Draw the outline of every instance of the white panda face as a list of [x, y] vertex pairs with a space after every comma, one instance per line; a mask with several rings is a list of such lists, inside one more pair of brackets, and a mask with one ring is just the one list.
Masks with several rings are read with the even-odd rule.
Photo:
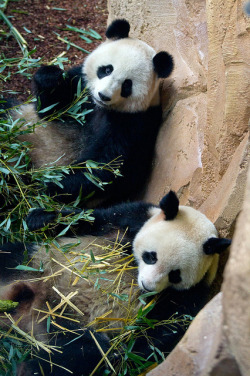
[[143, 226], [135, 238], [133, 245], [134, 255], [138, 264], [138, 283], [141, 288], [147, 291], [155, 291], [159, 292], [170, 286], [178, 290], [184, 289], [188, 289], [201, 281], [205, 274], [209, 285], [212, 282], [216, 274], [218, 263], [218, 254], [206, 255], [203, 249], [203, 245], [208, 239], [217, 237], [217, 232], [213, 224], [201, 213], [189, 207], [181, 206], [175, 218], [171, 220], [166, 220], [163, 211], [158, 208], [151, 209], [152, 216]]
[[157, 105], [160, 103], [159, 94], [159, 79], [154, 69], [153, 62], [153, 58], [156, 54], [153, 48], [152, 48], [145, 43], [136, 39], [127, 38], [109, 41], [107, 41], [102, 44], [87, 57], [83, 66], [83, 72], [87, 80], [87, 85], [94, 100], [99, 106], [123, 112], [129, 112], [144, 111], [151, 105]]

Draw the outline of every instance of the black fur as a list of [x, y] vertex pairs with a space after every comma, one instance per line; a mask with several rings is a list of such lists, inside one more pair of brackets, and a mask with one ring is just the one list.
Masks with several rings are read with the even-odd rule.
[[142, 255], [142, 257], [143, 261], [147, 264], [156, 264], [157, 260], [158, 261], [157, 257], [157, 253], [153, 251], [144, 251]]
[[[209, 299], [209, 286], [203, 281], [188, 290], [179, 291], [172, 288], [168, 288], [159, 295], [156, 303], [146, 316], [146, 320], [151, 320], [152, 324], [143, 334], [143, 329], [145, 324], [144, 320], [134, 323], [139, 328], [135, 330], [133, 334], [135, 341], [131, 352], [151, 361], [155, 362], [155, 358], [152, 354], [152, 347], [156, 348], [166, 356], [174, 348], [185, 332], [188, 326], [190, 319], [196, 315]], [[57, 324], [71, 331], [58, 331], [57, 327], [50, 329], [50, 335], [51, 339], [49, 344], [59, 346], [62, 353], [52, 352], [52, 362], [71, 370], [74, 375], [87, 376], [91, 373], [102, 357], [99, 349], [96, 345], [92, 337], [89, 329], [85, 329], [78, 325], [62, 319], [56, 319]], [[45, 361], [49, 359], [47, 353], [43, 351], [39, 351], [39, 361], [36, 357], [32, 360], [19, 364], [17, 374], [17, 376], [42, 375], [40, 368], [41, 366], [45, 375], [63, 376], [68, 374], [61, 368], [54, 366], [51, 374], [50, 365]], [[19, 302], [20, 306], [25, 305], [26, 309], [29, 303], [28, 298], [32, 302], [34, 298], [33, 293], [29, 285], [25, 288], [25, 283], [20, 282], [16, 287], [16, 298], [12, 294], [11, 299]], [[110, 349], [110, 345], [108, 337], [101, 333], [92, 332], [105, 354]], [[163, 323], [156, 325], [152, 325], [157, 322], [167, 320], [174, 317], [182, 319], [185, 314], [186, 322], [177, 320], [175, 324]], [[109, 359], [113, 367], [119, 361], [123, 351], [123, 349], [120, 355], [110, 352]], [[46, 320], [40, 329], [40, 333], [46, 333]], [[102, 366], [96, 375], [103, 375], [104, 369]], [[14, 245], [8, 244], [10, 251]], [[9, 268], [8, 262], [4, 262]], [[129, 376], [129, 372], [123, 375]], [[131, 359], [130, 365], [134, 363]], [[11, 270], [9, 272], [11, 276]]]
[[[195, 316], [210, 298], [210, 286], [203, 280], [188, 290], [176, 290], [171, 286], [158, 295], [156, 303], [148, 312], [145, 320], [137, 321], [134, 326], [141, 328], [134, 331], [135, 342], [131, 352], [154, 361], [152, 353], [152, 346], [161, 351], [166, 355], [171, 351], [183, 335], [189, 324], [176, 322], [174, 326], [164, 323], [154, 325], [155, 321], [169, 320], [174, 314], [178, 318], [189, 318]], [[113, 235], [116, 239], [117, 230], [126, 231], [126, 237], [122, 239], [122, 243], [132, 242], [140, 229], [148, 219], [150, 209], [155, 205], [140, 202], [121, 204], [105, 209], [95, 209], [93, 213], [95, 219], [92, 224], [82, 220], [70, 230], [77, 235], [87, 235], [106, 236], [111, 239]], [[91, 371], [100, 358], [100, 352], [93, 342], [89, 331], [82, 332], [82, 328], [75, 326], [77, 330], [85, 335], [77, 339], [76, 346], [71, 348], [66, 346], [70, 339], [61, 334], [59, 338], [59, 344], [65, 348], [64, 356], [56, 354], [52, 357], [54, 362], [61, 365], [67, 364], [67, 367], [74, 371], [77, 376]], [[59, 213], [48, 213], [41, 209], [32, 211], [27, 220], [29, 227], [37, 228], [41, 225], [47, 224], [51, 220], [55, 220]], [[0, 254], [0, 264], [7, 268], [14, 266], [13, 261], [16, 257], [19, 264], [20, 248], [7, 244], [4, 250], [11, 250], [11, 257], [8, 261], [9, 254]], [[178, 198], [171, 192], [161, 200], [164, 210], [170, 206], [172, 213], [178, 211]], [[102, 334], [94, 334], [105, 353], [110, 347], [108, 339]], [[23, 366], [28, 376], [30, 369], [39, 372], [37, 361], [33, 359], [30, 363], [22, 364], [20, 370]], [[32, 294], [28, 295], [28, 291], [22, 283], [21, 290], [17, 292], [19, 300], [28, 298], [33, 299]], [[171, 271], [175, 283], [179, 282], [181, 277], [179, 269]], [[144, 322], [151, 319], [151, 326], [143, 334]], [[110, 358], [112, 364], [116, 363], [118, 357], [113, 353]], [[217, 242], [215, 251], [219, 252], [218, 247], [220, 243], [224, 250], [226, 242]], [[59, 368], [53, 375], [59, 376], [65, 374]], [[3, 273], [10, 278], [12, 271], [9, 269]], [[62, 215], [67, 215], [70, 211], [62, 210]], [[58, 232], [63, 228], [55, 227], [53, 231]], [[77, 362], [81, 363], [78, 369], [74, 368]], [[43, 364], [47, 375], [48, 370], [47, 365]]]
[[[49, 193], [52, 195], [65, 195], [60, 197], [63, 202], [68, 202], [76, 199], [82, 187], [82, 195], [86, 196], [95, 191], [95, 198], [100, 199], [104, 197], [112, 198], [112, 202], [131, 197], [135, 192], [139, 192], [142, 188], [149, 170], [153, 154], [154, 146], [160, 123], [161, 123], [161, 107], [152, 107], [146, 111], [133, 114], [127, 113], [120, 113], [103, 109], [96, 109], [92, 116], [88, 125], [89, 134], [84, 136], [87, 138], [85, 150], [78, 159], [77, 164], [88, 160], [92, 160], [101, 163], [107, 163], [120, 157], [123, 162], [121, 169], [122, 177], [114, 178], [113, 174], [106, 170], [96, 170], [94, 174], [96, 176], [104, 182], [111, 182], [113, 183], [105, 186], [105, 192], [93, 185], [91, 181], [87, 179], [81, 170], [77, 169], [74, 173], [65, 176], [61, 183], [65, 188], [61, 189], [55, 185], [49, 185]], [[65, 196], [66, 192], [70, 196]]]
[[[149, 209], [155, 205], [139, 201], [137, 202], [117, 204], [109, 208], [98, 208], [93, 211], [94, 222], [88, 222], [84, 220], [80, 220], [77, 225], [71, 227], [71, 228], [66, 235], [76, 234], [80, 236], [83, 235], [88, 235], [101, 236], [109, 234], [112, 231], [115, 235], [117, 228], [126, 232], [126, 236], [131, 242], [143, 225], [149, 218]], [[29, 214], [26, 220], [29, 229], [32, 231], [39, 229], [55, 221], [59, 214], [59, 212], [47, 212], [43, 209], [34, 209]], [[82, 210], [76, 209], [75, 211], [63, 209], [60, 213], [63, 217], [73, 212], [75, 214], [79, 213]], [[67, 226], [65, 225], [59, 225], [52, 230], [57, 234], [60, 232]]]
[[[53, 114], [53, 113], [65, 111], [76, 97], [79, 80], [81, 80], [81, 88], [83, 89], [86, 84], [82, 72], [82, 66], [76, 66], [65, 72], [57, 66], [42, 66], [34, 75], [32, 84], [33, 86], [33, 90], [37, 97], [37, 101], [36, 106], [38, 113], [41, 118], [47, 118]], [[89, 101], [85, 103], [85, 107], [93, 108], [93, 103]], [[51, 106], [56, 104], [56, 106], [44, 112], [40, 112]]]
[[[17, 376], [25, 376], [42, 375], [41, 371], [41, 367], [44, 375], [59, 376], [67, 376], [71, 374], [75, 376], [89, 376], [99, 362], [102, 358], [101, 353], [96, 344], [91, 334], [92, 333], [97, 341], [103, 352], [106, 353], [110, 347], [109, 340], [107, 336], [101, 333], [94, 332], [87, 329], [83, 329], [67, 320], [59, 319], [56, 323], [68, 330], [59, 331], [57, 327], [53, 328], [50, 333], [51, 340], [49, 345], [57, 346], [60, 352], [53, 351], [51, 358], [46, 351], [43, 350], [39, 351], [39, 360], [37, 360], [35, 356], [33, 360], [19, 364], [17, 371]], [[102, 376], [105, 369], [105, 362], [103, 362], [99, 369], [95, 374]], [[51, 360], [54, 364], [51, 371]], [[68, 370], [72, 371], [70, 374]]]
[[[82, 66], [77, 66], [65, 72], [56, 66], [43, 66], [34, 74], [33, 88], [37, 98], [36, 107], [39, 116], [48, 120], [53, 119], [53, 113], [60, 112], [62, 119], [62, 127], [67, 133], [67, 125], [75, 131], [77, 143], [72, 139], [72, 149], [76, 150], [76, 161], [70, 161], [74, 165], [90, 160], [103, 164], [107, 164], [115, 160], [123, 163], [120, 169], [122, 176], [115, 177], [113, 173], [106, 169], [100, 170], [93, 170], [94, 175], [103, 182], [112, 183], [105, 185], [105, 191], [98, 187], [84, 174], [85, 170], [80, 168], [76, 169], [65, 175], [61, 182], [63, 189], [52, 183], [48, 185], [47, 194], [55, 196], [57, 200], [67, 204], [77, 198], [81, 192], [82, 198], [87, 198], [83, 205], [94, 207], [98, 204], [108, 205], [128, 199], [134, 199], [144, 186], [147, 177], [150, 171], [155, 142], [162, 119], [162, 110], [160, 105], [151, 107], [144, 111], [133, 113], [120, 112], [96, 106], [90, 96], [82, 105], [81, 110], [93, 110], [86, 115], [86, 123], [82, 126], [71, 118], [66, 112], [76, 97], [79, 88], [84, 89], [86, 85], [86, 78], [82, 72]], [[160, 77], [166, 77], [171, 73], [173, 66], [172, 57], [166, 52], [160, 52], [153, 58], [153, 67]], [[107, 28], [107, 38], [126, 38], [129, 33], [129, 23], [125, 20], [116, 20]], [[127, 78], [123, 83], [121, 89], [121, 95], [125, 98], [130, 96], [133, 89], [133, 81]], [[97, 72], [101, 78], [112, 73], [112, 57], [108, 66], [101, 66]], [[100, 92], [99, 94], [106, 102], [110, 99]], [[6, 108], [10, 105], [6, 104]]]
[[129, 97], [132, 93], [132, 87], [133, 83], [132, 80], [128, 79], [127, 79], [123, 82], [121, 92], [121, 96], [125, 98]]
[[220, 238], [210, 238], [204, 243], [203, 248], [205, 254], [209, 255], [217, 253], [219, 254], [221, 253], [230, 246], [231, 242], [231, 240], [230, 239]]
[[171, 55], [164, 51], [161, 51], [154, 56], [153, 61], [154, 69], [158, 76], [159, 77], [161, 78], [168, 77], [172, 71], [174, 67], [173, 59]]
[[178, 198], [174, 192], [172, 191], [171, 191], [166, 195], [164, 196], [160, 202], [160, 207], [163, 211], [165, 215], [165, 219], [168, 220], [173, 220], [176, 216], [178, 212], [179, 208], [179, 202]]
[[[56, 196], [57, 200], [64, 202], [70, 202], [77, 198], [81, 190], [83, 198], [95, 191], [94, 199], [100, 200], [104, 199], [108, 201], [116, 202], [132, 196], [142, 188], [149, 171], [154, 149], [155, 141], [162, 118], [162, 111], [160, 106], [151, 107], [146, 112], [128, 113], [123, 113], [96, 107], [91, 100], [83, 104], [83, 109], [91, 109], [95, 110], [87, 116], [87, 122], [83, 127], [74, 124], [70, 125], [78, 128], [79, 136], [79, 144], [85, 145], [84, 151], [80, 155], [76, 164], [91, 160], [106, 164], [118, 158], [122, 162], [121, 171], [122, 177], [115, 178], [113, 174], [106, 170], [97, 170], [93, 173], [104, 182], [113, 182], [105, 186], [105, 192], [97, 187], [84, 175], [82, 170], [78, 169], [66, 176], [61, 182], [63, 189], [54, 184], [48, 185], [48, 193]], [[40, 117], [51, 115], [55, 111], [64, 111], [75, 95], [78, 81], [81, 77], [84, 86], [84, 79], [80, 74], [80, 68], [71, 69], [64, 76], [62, 71], [58, 68], [50, 66], [44, 66], [38, 70], [34, 77], [34, 85], [37, 98], [37, 104], [39, 111], [43, 110], [57, 103], [52, 109], [43, 113], [38, 113]]]
[[[174, 324], [164, 323], [153, 325], [154, 323], [170, 319], [174, 316], [183, 319], [183, 315], [195, 316], [198, 312], [208, 300], [209, 296], [209, 287], [202, 280], [200, 283], [188, 290], [178, 291], [172, 288], [168, 288], [159, 295], [156, 303], [146, 316], [146, 321], [142, 320], [135, 323], [136, 329], [133, 334], [135, 341], [131, 352], [151, 361], [155, 362], [152, 349], [156, 347], [160, 351], [166, 356], [174, 347], [186, 331], [190, 317], [186, 317], [186, 323], [182, 321]], [[91, 373], [102, 357], [99, 349], [94, 341], [89, 329], [82, 328], [79, 324], [72, 323], [64, 319], [57, 318], [56, 323], [69, 330], [61, 331], [56, 327], [50, 329], [50, 345], [55, 345], [59, 346], [62, 353], [52, 352], [52, 362], [56, 364], [71, 370], [74, 375], [87, 376]], [[66, 371], [59, 367], [53, 366], [52, 374], [49, 363], [45, 360], [49, 360], [48, 355], [45, 351], [39, 351], [39, 359], [35, 358], [20, 364], [18, 367], [17, 376], [42, 375], [40, 368], [41, 366], [45, 375], [62, 376], [67, 375]], [[20, 282], [15, 287], [16, 291], [12, 291], [11, 299], [19, 302], [20, 306], [27, 308], [31, 304], [34, 299], [34, 293], [30, 282], [26, 287], [26, 282]], [[93, 331], [92, 333], [105, 353], [109, 350], [111, 345], [108, 338], [105, 334], [99, 333]], [[109, 357], [111, 364], [115, 367], [125, 349], [120, 349], [121, 353], [118, 355], [111, 351]], [[40, 334], [47, 333], [46, 320], [39, 329]], [[9, 243], [4, 249], [13, 250], [12, 255], [16, 253], [17, 249], [13, 249], [13, 245]], [[143, 332], [144, 326], [150, 319], [152, 323], [145, 333]], [[8, 263], [8, 256], [6, 256], [5, 265], [6, 267], [14, 266], [12, 262]], [[103, 375], [105, 363], [98, 371], [97, 375]], [[8, 269], [9, 277], [14, 270]], [[134, 364], [131, 358], [130, 365]], [[123, 374], [129, 376], [130, 372]], [[102, 227], [98, 231], [103, 232]], [[111, 223], [110, 230], [113, 230]]]
[[143, 336], [138, 337], [133, 348], [133, 351], [146, 358], [153, 352], [149, 345], [152, 344], [166, 355], [172, 350], [184, 334], [187, 329], [189, 320], [196, 316], [203, 306], [208, 302], [210, 295], [210, 287], [203, 281], [202, 281], [188, 290], [177, 290], [170, 287], [161, 293], [158, 298], [157, 302], [153, 309], [147, 314], [147, 318], [152, 320], [163, 321], [176, 315], [176, 318], [183, 318], [184, 314], [187, 320], [186, 326], [182, 321], [181, 323], [177, 321], [174, 326], [168, 324], [156, 326], [147, 330], [147, 337]]
[[112, 73], [114, 68], [113, 67], [110, 63], [109, 65], [105, 66], [100, 66], [97, 71], [97, 75], [99, 79], [101, 79], [111, 74]]
[[0, 118], [5, 116], [6, 109], [8, 111], [10, 109], [14, 108], [16, 106], [20, 105], [20, 102], [17, 100], [13, 98], [8, 98], [4, 99], [1, 99], [0, 104]]
[[116, 20], [115, 20], [111, 23], [106, 31], [106, 37], [110, 39], [115, 38], [113, 39], [118, 39], [127, 38], [129, 34], [130, 28], [129, 22], [124, 19], [118, 19]]
[[28, 244], [24, 245], [22, 242], [16, 243], [7, 243], [0, 245], [0, 281], [5, 281], [9, 279], [14, 277], [18, 279], [22, 272], [14, 269], [17, 265], [21, 265], [26, 260], [30, 259], [31, 256], [35, 249], [35, 248], [32, 244]]
[[177, 270], [172, 270], [170, 271], [168, 277], [169, 275], [169, 282], [176, 284], [177, 284], [182, 281], [181, 274], [181, 273], [180, 269], [175, 269]]

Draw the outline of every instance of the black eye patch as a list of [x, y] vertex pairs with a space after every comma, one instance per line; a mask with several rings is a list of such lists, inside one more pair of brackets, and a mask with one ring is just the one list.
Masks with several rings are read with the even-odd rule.
[[121, 89], [121, 96], [125, 98], [129, 97], [132, 93], [132, 80], [130, 79], [126, 79], [123, 83]]
[[142, 257], [143, 261], [147, 264], [155, 264], [157, 261], [157, 253], [153, 251], [152, 252], [144, 251], [142, 255]]
[[101, 79], [105, 77], [110, 75], [113, 71], [113, 69], [114, 69], [112, 65], [108, 65], [106, 66], [102, 66], [98, 67], [97, 71], [97, 75], [99, 79]]
[[180, 269], [178, 269], [170, 271], [168, 275], [169, 277], [169, 282], [172, 283], [176, 284], [182, 281]]

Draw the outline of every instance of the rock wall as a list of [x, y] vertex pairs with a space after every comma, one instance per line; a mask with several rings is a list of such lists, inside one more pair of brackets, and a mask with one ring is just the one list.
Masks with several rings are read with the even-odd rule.
[[247, 42], [249, 42], [249, 20], [243, 12], [243, 0], [130, 0], [122, 2], [117, 0], [108, 0], [109, 21], [120, 17], [128, 19], [131, 24], [131, 35], [146, 41], [157, 50], [168, 50], [175, 58], [175, 69], [171, 77], [163, 82], [162, 98], [164, 111], [164, 120], [157, 142], [153, 170], [144, 196], [146, 200], [156, 203], [170, 188], [178, 193], [181, 203], [190, 205], [203, 211], [215, 224], [223, 236], [232, 235], [236, 218], [241, 208], [249, 158], [249, 134], [248, 123], [249, 113], [250, 51]]
[[248, 182], [243, 207], [236, 224], [236, 229], [229, 260], [226, 266], [222, 288], [223, 294], [222, 306], [223, 312], [223, 331], [227, 341], [229, 353], [233, 355], [240, 369], [242, 376], [250, 376], [250, 169], [249, 167], [248, 178]]
[[[222, 309], [222, 293], [218, 293], [209, 303], [197, 316], [182, 339], [164, 362], [155, 369], [147, 374], [149, 376], [232, 376], [241, 376], [239, 369], [234, 358], [228, 352], [227, 348], [224, 343], [225, 339], [222, 329], [223, 316]], [[216, 366], [216, 372], [213, 371]]]

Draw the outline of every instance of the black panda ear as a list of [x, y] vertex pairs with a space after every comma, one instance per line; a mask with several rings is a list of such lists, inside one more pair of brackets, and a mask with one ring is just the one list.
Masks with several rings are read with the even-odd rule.
[[13, 285], [10, 285], [10, 289], [6, 289], [6, 296], [3, 298], [11, 301], [19, 303], [17, 309], [25, 310], [29, 310], [35, 298], [35, 293], [32, 288], [30, 283], [23, 282], [18, 282]]
[[225, 250], [231, 245], [231, 241], [230, 239], [220, 238], [209, 238], [203, 245], [203, 250], [206, 255], [210, 255], [218, 253], [219, 254], [223, 252]]
[[157, 74], [159, 78], [165, 78], [169, 76], [172, 72], [174, 67], [174, 64], [173, 59], [171, 55], [164, 51], [162, 51], [158, 53], [153, 57], [153, 61], [154, 69]]
[[163, 197], [159, 205], [163, 212], [164, 212], [166, 221], [167, 220], [173, 220], [176, 216], [178, 212], [179, 208], [179, 200], [174, 192], [170, 190], [168, 194]]
[[128, 21], [124, 19], [116, 19], [118, 20], [114, 20], [108, 27], [105, 34], [108, 39], [120, 39], [127, 38], [129, 34], [130, 29], [130, 25]]

